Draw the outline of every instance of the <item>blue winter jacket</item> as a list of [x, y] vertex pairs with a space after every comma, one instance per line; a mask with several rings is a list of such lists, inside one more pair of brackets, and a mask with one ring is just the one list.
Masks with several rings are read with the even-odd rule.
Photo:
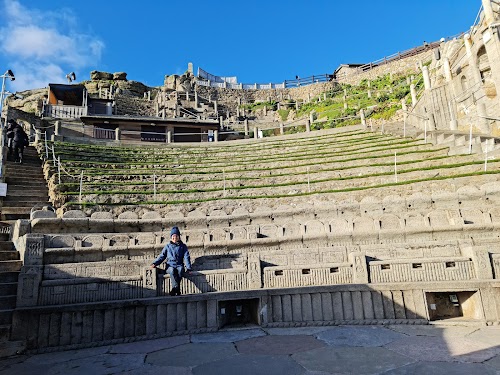
[[170, 241], [163, 249], [161, 253], [153, 263], [156, 266], [158, 266], [166, 259], [167, 266], [176, 267], [184, 265], [187, 270], [191, 270], [191, 266], [190, 255], [187, 247], [181, 240], [177, 243]]

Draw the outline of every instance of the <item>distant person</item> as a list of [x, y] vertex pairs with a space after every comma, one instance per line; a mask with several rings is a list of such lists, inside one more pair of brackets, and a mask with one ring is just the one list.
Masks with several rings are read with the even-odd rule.
[[11, 132], [17, 124], [17, 123], [13, 120], [12, 119], [8, 121], [6, 129], [7, 141], [8, 151], [8, 155], [7, 157], [8, 159], [12, 157], [13, 153], [13, 143], [12, 141], [13, 133]]
[[22, 126], [14, 122], [13, 127], [7, 133], [7, 138], [12, 138], [12, 145], [14, 157], [15, 162], [23, 163], [23, 155], [24, 147], [29, 145], [29, 139], [27, 135]]
[[166, 271], [170, 277], [172, 289], [169, 293], [172, 296], [177, 296], [181, 295], [180, 288], [180, 284], [183, 276], [191, 271], [191, 264], [189, 251], [186, 245], [181, 241], [179, 227], [174, 226], [170, 233], [170, 241], [162, 250], [162, 251], [155, 261], [152, 263], [151, 268], [155, 268], [161, 264], [165, 259], [167, 266]]

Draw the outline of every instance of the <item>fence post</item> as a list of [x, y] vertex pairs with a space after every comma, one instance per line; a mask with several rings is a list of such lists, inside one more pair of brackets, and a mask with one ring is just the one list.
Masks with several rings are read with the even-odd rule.
[[410, 87], [411, 96], [412, 100], [412, 107], [415, 107], [417, 103], [417, 96], [416, 91], [415, 84], [411, 84]]
[[83, 183], [83, 171], [81, 171], [80, 182], [79, 200], [79, 203], [83, 202], [82, 201], [82, 197]]
[[55, 168], [56, 164], [56, 158], [55, 154], [54, 145], [52, 145], [52, 151], [53, 165]]
[[156, 186], [156, 176], [154, 172], [153, 176], [154, 192], [154, 201], [156, 201], [156, 195], [157, 191]]
[[360, 109], [359, 115], [360, 114], [361, 123], [364, 127], [366, 130], [366, 123], [364, 111], [363, 109]]
[[397, 175], [397, 154], [398, 153], [394, 152], [394, 166], [395, 180], [396, 184], [398, 182]]
[[226, 194], [226, 188], [225, 173], [225, 169], [222, 170], [223, 174], [223, 195], [225, 198]]
[[307, 167], [307, 176], [308, 190], [309, 194], [311, 192], [310, 185], [310, 177], [309, 173], [310, 171], [310, 167]]
[[248, 120], [246, 117], [244, 120], [244, 130], [245, 136], [248, 136], [249, 134], [249, 129]]
[[60, 186], [61, 183], [61, 164], [60, 155], [58, 158], [58, 182]]
[[46, 160], [48, 160], [48, 155], [49, 157], [48, 152], [47, 137], [47, 131], [45, 131], [44, 134], [45, 146], [46, 156]]
[[283, 135], [284, 133], [284, 124], [282, 123], [280, 123], [280, 134]]
[[218, 142], [219, 135], [219, 131], [218, 130], [214, 130], [214, 142]]

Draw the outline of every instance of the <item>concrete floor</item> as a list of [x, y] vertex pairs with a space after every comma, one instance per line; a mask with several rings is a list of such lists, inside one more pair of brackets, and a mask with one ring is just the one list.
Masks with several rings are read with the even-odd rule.
[[307, 374], [311, 375], [332, 374], [455, 374], [479, 375], [500, 374], [500, 327], [440, 324], [414, 326], [410, 325], [384, 326], [341, 326], [263, 329], [258, 327], [222, 331], [215, 333], [189, 335], [85, 349], [33, 355], [26, 355], [0, 360], [0, 374], [18, 375], [29, 374], [41, 375], [102, 374], [167, 374], [172, 375], [183, 374], [235, 374], [239, 375], [254, 374]]

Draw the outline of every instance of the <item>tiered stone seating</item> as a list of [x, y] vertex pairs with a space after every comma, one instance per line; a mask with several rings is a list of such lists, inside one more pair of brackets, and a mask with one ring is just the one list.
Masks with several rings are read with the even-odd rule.
[[[142, 207], [146, 204], [165, 205], [157, 211], [164, 213], [170, 208], [183, 210], [189, 202], [191, 207], [208, 207], [216, 200], [231, 200], [233, 207], [236, 200], [254, 206], [259, 199], [267, 199], [267, 205], [278, 206], [284, 198], [297, 202], [310, 195], [313, 200], [328, 197], [332, 194], [345, 198], [349, 196], [363, 197], [368, 189], [373, 189], [370, 194], [380, 198], [385, 196], [388, 189], [406, 190], [406, 185], [411, 184], [413, 190], [424, 188], [416, 182], [450, 181], [459, 177], [483, 173], [483, 161], [474, 155], [460, 155], [448, 156], [448, 147], [437, 147], [419, 140], [403, 139], [387, 135], [375, 134], [359, 129], [348, 132], [321, 132], [320, 136], [299, 135], [277, 141], [271, 140], [259, 143], [243, 143], [223, 145], [190, 147], [180, 146], [149, 148], [120, 148], [59, 144], [55, 144], [55, 154], [61, 158], [63, 168], [67, 173], [61, 173], [62, 184], [55, 186], [53, 201], [73, 206], [80, 203], [80, 182], [78, 177], [83, 173], [82, 204], [91, 211], [123, 204]], [[488, 173], [489, 178], [495, 179], [498, 171], [497, 162], [492, 159]], [[53, 182], [58, 181], [57, 168], [50, 167], [49, 173], [53, 175]], [[397, 164], [397, 176], [395, 176], [395, 157]]]
[[[93, 175], [89, 183], [115, 184], [130, 191], [116, 193], [104, 186], [99, 205], [83, 206], [84, 212], [70, 198], [61, 216], [49, 211], [35, 211], [28, 225], [17, 227], [24, 265], [20, 278], [14, 339], [27, 339], [29, 348], [87, 345], [137, 337], [150, 337], [216, 330], [225, 319], [221, 314], [234, 300], [252, 311], [256, 323], [270, 327], [307, 324], [421, 323], [431, 316], [426, 295], [438, 291], [464, 291], [478, 307], [470, 309], [484, 322], [500, 322], [500, 316], [493, 307], [500, 299], [491, 287], [500, 273], [500, 247], [498, 243], [500, 190], [497, 186], [498, 166], [493, 162], [485, 173], [482, 160], [473, 155], [448, 156], [446, 150], [418, 140], [406, 140], [359, 130], [344, 132], [323, 132], [320, 136], [285, 138], [282, 143], [274, 141], [225, 145], [147, 149], [110, 148], [105, 155], [99, 147], [55, 144], [67, 173]], [[149, 266], [167, 240], [172, 225], [181, 227], [182, 237], [190, 249], [194, 271], [182, 284], [182, 297], [167, 297], [171, 281]], [[152, 194], [140, 186], [146, 173], [158, 173], [158, 184], [182, 185], [184, 190], [170, 193], [158, 192], [157, 203], [146, 204]], [[80, 329], [81, 323], [96, 337], [73, 336], [51, 341], [51, 332]], [[225, 168], [226, 188], [212, 179], [215, 171]], [[61, 192], [75, 191], [70, 178], [62, 176]], [[32, 321], [38, 334], [28, 331], [18, 323], [25, 319]], [[397, 183], [394, 178], [394, 151], [397, 146], [399, 163]], [[55, 173], [50, 160], [46, 167], [48, 175]], [[125, 320], [132, 320], [135, 328], [125, 329]], [[490, 302], [480, 299], [478, 291], [491, 297]], [[309, 195], [306, 168], [310, 166], [310, 191]], [[117, 210], [103, 202], [122, 204]], [[87, 204], [92, 196], [85, 194]], [[51, 183], [58, 181], [52, 174]]]

